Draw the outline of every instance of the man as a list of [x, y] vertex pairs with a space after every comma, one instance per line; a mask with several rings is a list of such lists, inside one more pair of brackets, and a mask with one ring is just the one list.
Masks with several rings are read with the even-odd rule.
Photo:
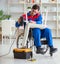
[[[41, 48], [42, 43], [41, 43], [40, 39], [45, 37], [47, 41], [47, 43], [50, 48], [50, 52], [53, 53], [57, 51], [57, 50], [58, 49], [53, 47], [52, 34], [50, 29], [48, 28], [42, 29], [42, 30], [38, 28], [36, 28], [32, 29], [32, 31], [34, 40], [34, 44], [36, 47], [37, 48], [36, 53], [42, 53], [43, 49], [44, 48]], [[40, 7], [36, 4], [34, 6], [33, 4], [31, 11], [30, 10], [27, 14], [28, 21], [31, 23], [40, 24], [42, 24], [42, 16], [39, 12]], [[24, 13], [22, 16], [24, 19], [25, 21], [26, 19], [26, 15]], [[19, 26], [19, 23], [18, 24]]]

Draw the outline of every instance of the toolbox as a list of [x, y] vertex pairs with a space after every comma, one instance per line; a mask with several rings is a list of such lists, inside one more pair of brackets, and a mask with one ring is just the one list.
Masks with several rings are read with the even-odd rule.
[[30, 59], [32, 56], [32, 50], [29, 48], [24, 48], [26, 49], [20, 48], [15, 48], [14, 50], [13, 48], [14, 58], [23, 59]]

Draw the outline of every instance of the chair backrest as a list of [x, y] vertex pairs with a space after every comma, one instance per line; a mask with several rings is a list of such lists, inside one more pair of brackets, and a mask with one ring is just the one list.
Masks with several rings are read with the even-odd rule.
[[[9, 36], [13, 35], [12, 34], [12, 30], [15, 25], [15, 21], [13, 20], [2, 20], [2, 35]], [[13, 31], [14, 31], [14, 30], [13, 29]]]

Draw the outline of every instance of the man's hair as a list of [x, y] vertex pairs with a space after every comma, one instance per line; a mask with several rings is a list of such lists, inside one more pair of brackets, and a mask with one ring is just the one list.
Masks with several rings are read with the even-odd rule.
[[22, 26], [24, 24], [23, 17], [21, 15], [19, 19], [20, 19], [20, 25]]
[[38, 9], [39, 12], [40, 8], [39, 5], [36, 4], [32, 6], [32, 9], [36, 9], [34, 10]]

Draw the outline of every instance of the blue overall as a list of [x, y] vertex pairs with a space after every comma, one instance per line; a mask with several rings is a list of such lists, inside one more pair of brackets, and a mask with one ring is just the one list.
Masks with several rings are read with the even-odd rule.
[[[42, 29], [42, 30], [38, 28], [34, 28], [33, 30], [32, 28], [32, 32], [34, 40], [34, 45], [37, 47], [42, 45], [41, 41], [39, 40], [42, 38], [46, 38], [47, 42], [47, 43], [49, 46], [53, 46], [52, 35], [51, 30], [48, 28]], [[42, 24], [42, 15], [41, 14], [37, 14], [32, 17], [30, 14], [30, 13], [31, 12], [27, 13], [28, 19], [29, 21], [32, 20], [36, 22], [36, 24]], [[19, 28], [20, 24], [19, 26], [18, 22], [16, 22], [16, 28], [18, 26]], [[23, 17], [24, 17], [24, 16], [23, 15]]]

